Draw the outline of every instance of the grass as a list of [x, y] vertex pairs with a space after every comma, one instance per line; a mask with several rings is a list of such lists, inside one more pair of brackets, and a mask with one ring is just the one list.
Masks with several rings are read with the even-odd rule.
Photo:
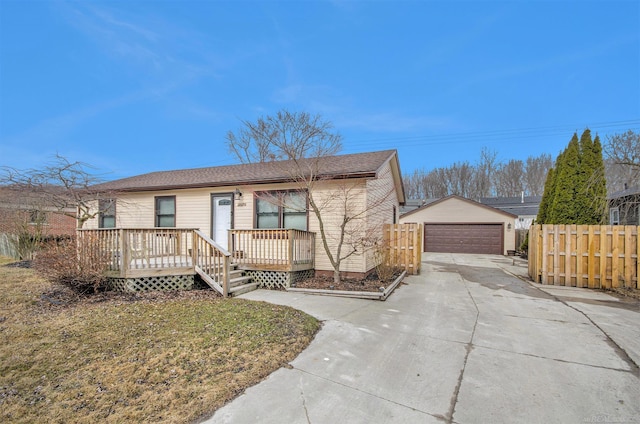
[[79, 301], [70, 306], [56, 306], [42, 300], [42, 294], [52, 290], [52, 286], [37, 276], [32, 270], [5, 267], [7, 260], [0, 261], [0, 422], [193, 422], [210, 415], [218, 408], [295, 357], [309, 344], [319, 327], [317, 320], [292, 308], [237, 299], [173, 297], [138, 301], [109, 300], [102, 302]]

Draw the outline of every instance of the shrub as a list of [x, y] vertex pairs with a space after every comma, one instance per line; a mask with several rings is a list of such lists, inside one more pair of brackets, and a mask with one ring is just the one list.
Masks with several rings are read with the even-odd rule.
[[390, 253], [390, 247], [388, 243], [376, 244], [374, 251], [374, 258], [376, 265], [376, 272], [380, 280], [386, 282], [391, 281], [396, 274], [402, 270], [392, 259]]
[[43, 276], [50, 281], [64, 285], [79, 293], [86, 294], [91, 292], [95, 293], [106, 290], [108, 281], [105, 275], [109, 262], [109, 254], [99, 248], [99, 244], [87, 240], [80, 255], [77, 245], [76, 237], [56, 242], [51, 242], [38, 254], [33, 263], [34, 268]]
[[528, 250], [529, 236], [529, 232], [528, 231], [520, 247], [520, 251], [527, 252]]

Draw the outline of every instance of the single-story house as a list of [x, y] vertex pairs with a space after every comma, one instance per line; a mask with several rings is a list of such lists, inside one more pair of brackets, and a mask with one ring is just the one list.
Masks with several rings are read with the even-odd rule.
[[497, 254], [502, 255], [515, 250], [515, 222], [517, 215], [455, 195], [451, 195], [430, 203], [400, 216], [400, 223], [424, 223], [424, 236], [423, 251], [428, 252], [477, 253]]
[[508, 212], [517, 216], [515, 223], [515, 230], [528, 230], [537, 216], [542, 198], [542, 196], [525, 196], [523, 195], [519, 197], [488, 197], [479, 199], [479, 203], [490, 206]]
[[[102, 211], [96, 218], [86, 222], [83, 231], [85, 235], [93, 231], [103, 240], [108, 237], [96, 230], [111, 232], [115, 261], [111, 268], [119, 279], [148, 278], [153, 275], [175, 273], [177, 268], [185, 275], [206, 274], [203, 253], [205, 246], [214, 246], [211, 255], [215, 258], [227, 255], [244, 275], [265, 286], [288, 286], [301, 273], [333, 273], [333, 267], [324, 246], [335, 252], [342, 234], [346, 235], [342, 253], [355, 252], [341, 263], [340, 271], [344, 275], [366, 275], [375, 268], [374, 256], [368, 247], [382, 234], [382, 224], [398, 222], [400, 206], [405, 200], [398, 156], [395, 150], [381, 151], [319, 158], [310, 193], [291, 177], [292, 162], [280, 161], [155, 172], [104, 183], [94, 187], [115, 194], [110, 204], [95, 205]], [[175, 253], [181, 258], [174, 262], [173, 270], [166, 266], [167, 259], [153, 259], [147, 252], [155, 250], [155, 256]], [[320, 229], [320, 221], [309, 204], [311, 199], [318, 205], [324, 228]], [[339, 230], [345, 215], [351, 218], [344, 231]], [[301, 165], [311, 164], [312, 159], [303, 159]], [[126, 255], [119, 250], [128, 249]]]
[[640, 225], [640, 186], [628, 187], [625, 183], [625, 189], [623, 190], [612, 193], [608, 196], [609, 214], [609, 225]]
[[401, 216], [409, 212], [425, 205], [433, 202], [438, 200], [438, 198], [431, 198], [427, 199], [407, 199], [404, 205], [401, 205], [400, 210]]

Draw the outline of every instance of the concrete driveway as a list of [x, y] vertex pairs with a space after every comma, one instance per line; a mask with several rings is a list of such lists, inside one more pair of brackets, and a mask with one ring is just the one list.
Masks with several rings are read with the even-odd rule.
[[422, 275], [409, 277], [385, 302], [324, 297], [263, 290], [248, 293], [244, 298], [288, 305], [306, 312], [324, 321], [323, 327], [309, 347], [285, 368], [279, 370], [218, 411], [207, 423], [426, 423], [435, 422], [476, 423], [543, 423], [640, 422], [640, 307], [638, 302], [627, 301], [593, 290], [546, 286], [526, 282], [526, 263], [518, 259], [485, 255], [424, 254]]

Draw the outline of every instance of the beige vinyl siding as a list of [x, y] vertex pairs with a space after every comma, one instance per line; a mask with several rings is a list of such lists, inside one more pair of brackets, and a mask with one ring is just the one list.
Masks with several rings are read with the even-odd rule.
[[[328, 244], [332, 252], [336, 254], [340, 233], [340, 227], [344, 214], [345, 208], [351, 213], [362, 210], [366, 202], [365, 189], [365, 179], [351, 180], [333, 180], [318, 183], [314, 189], [314, 198], [317, 204], [321, 206], [321, 214], [324, 224]], [[332, 271], [333, 268], [324, 249], [320, 233], [319, 223], [312, 211], [310, 211], [310, 221], [309, 230], [316, 233], [316, 269]], [[364, 272], [364, 257], [360, 253], [354, 255], [342, 262], [340, 271], [347, 272]], [[366, 222], [363, 218], [352, 222], [347, 229], [347, 233], [354, 238], [359, 238], [364, 232]], [[350, 247], [347, 242], [343, 247], [342, 256], [346, 253]]]
[[[117, 199], [116, 226], [122, 228], [153, 228], [155, 221], [155, 196], [176, 196], [176, 226], [180, 228], [198, 228], [210, 236], [211, 230], [211, 195], [219, 193], [233, 193], [237, 187], [242, 193], [241, 197], [234, 196], [234, 217], [233, 224], [235, 229], [253, 229], [255, 216], [255, 192], [278, 190], [293, 190], [299, 187], [294, 184], [270, 184], [213, 188], [185, 189], [131, 193], [123, 193]], [[322, 205], [322, 215], [330, 248], [335, 252], [340, 234], [339, 228], [345, 206], [345, 193], [348, 193], [346, 208], [360, 212], [383, 193], [387, 192], [389, 187], [393, 188], [393, 178], [387, 163], [381, 173], [382, 181], [359, 179], [332, 180], [318, 182], [314, 187], [314, 195], [317, 203]], [[397, 204], [397, 199], [394, 194], [389, 200], [374, 211], [375, 217], [370, 219], [365, 215], [353, 222], [348, 232], [357, 238], [368, 233], [365, 229], [376, 228], [383, 222], [391, 222], [392, 216], [391, 204]], [[308, 230], [316, 233], [316, 269], [332, 271], [333, 269], [323, 247], [318, 221], [313, 212], [309, 211]], [[360, 252], [342, 263], [341, 269], [345, 272], [365, 272], [372, 268], [372, 262]], [[85, 223], [85, 228], [98, 228], [98, 217]], [[372, 193], [366, 194], [368, 188]]]
[[[368, 210], [367, 217], [367, 231], [369, 236], [380, 241], [382, 240], [382, 231], [384, 223], [393, 223], [394, 209], [395, 207], [396, 219], [399, 219], [399, 201], [390, 161], [389, 161], [382, 166], [378, 173], [377, 178], [367, 181], [367, 206]], [[375, 267], [375, 262], [373, 253], [373, 249], [369, 249], [365, 257], [365, 272]]]
[[[399, 219], [401, 223], [411, 223], [409, 222], [422, 223], [502, 223], [504, 227], [504, 255], [509, 250], [515, 250], [515, 217], [503, 214], [500, 211], [474, 204], [465, 200], [453, 197], [408, 214]], [[512, 230], [507, 230], [510, 223]]]

